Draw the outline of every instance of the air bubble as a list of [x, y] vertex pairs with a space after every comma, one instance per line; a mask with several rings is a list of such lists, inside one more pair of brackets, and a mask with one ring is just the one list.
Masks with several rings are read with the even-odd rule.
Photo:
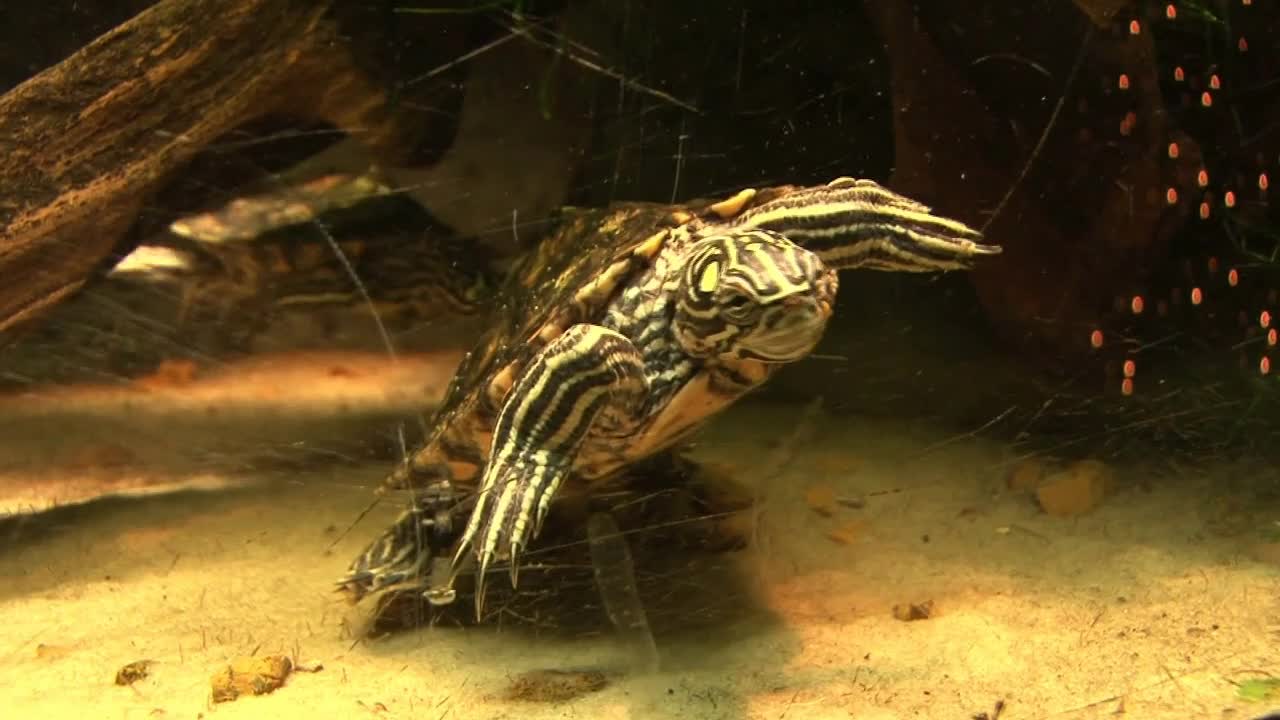
[[1121, 121], [1119, 129], [1122, 136], [1129, 136], [1137, 122], [1136, 114], [1132, 111], [1128, 111]]

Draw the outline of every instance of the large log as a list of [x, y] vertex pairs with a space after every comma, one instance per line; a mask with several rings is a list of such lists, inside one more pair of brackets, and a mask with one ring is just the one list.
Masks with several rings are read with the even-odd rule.
[[328, 0], [163, 0], [0, 98], [0, 332], [19, 325], [76, 291], [129, 228], [141, 203], [169, 176], [209, 143], [230, 130], [258, 118], [278, 112], [325, 121], [344, 129], [360, 128], [362, 137], [375, 146], [394, 135], [382, 93], [356, 71], [327, 18]]
[[[1102, 310], [1143, 281], [1141, 257], [1160, 257], [1173, 230], [1186, 216], [1186, 205], [1169, 210], [1163, 188], [1178, 184], [1171, 173], [1184, 172], [1195, 146], [1191, 139], [1171, 134], [1160, 95], [1154, 41], [1149, 34], [1135, 37], [1085, 31], [1084, 11], [1072, 3], [1046, 6], [1044, 24], [1028, 26], [1016, 41], [1030, 45], [1032, 36], [1044, 38], [1034, 58], [1047, 66], [1042, 77], [1020, 58], [1000, 74], [981, 61], [1010, 54], [1007, 35], [955, 31], [971, 45], [942, 37], [941, 28], [977, 27], [976, 3], [920, 3], [867, 1], [866, 7], [886, 42], [894, 94], [895, 189], [936, 204], [938, 210], [982, 228], [1005, 252], [970, 275], [989, 320], [1008, 342], [1034, 357], [1073, 371], [1079, 358], [1093, 351], [1088, 340]], [[1098, 78], [1115, 78], [1123, 69], [1133, 80], [1133, 88], [1119, 100], [1099, 89]], [[1164, 150], [1174, 138], [1184, 150], [1181, 164], [1166, 168]], [[1129, 102], [1139, 120], [1131, 131], [1121, 130], [1122, 102]], [[1015, 26], [1022, 20], [1011, 10], [980, 21]], [[988, 70], [984, 87], [975, 83], [979, 64]], [[1106, 2], [1078, 3], [1101, 9]]]

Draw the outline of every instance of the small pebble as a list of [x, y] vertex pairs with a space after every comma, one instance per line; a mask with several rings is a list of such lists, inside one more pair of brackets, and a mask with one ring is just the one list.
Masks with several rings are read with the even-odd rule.
[[1112, 472], [1106, 464], [1095, 460], [1086, 460], [1075, 463], [1063, 471], [1049, 476], [1041, 486], [1036, 489], [1036, 496], [1040, 505], [1048, 514], [1058, 517], [1070, 517], [1087, 513], [1101, 504], [1110, 488]]
[[927, 600], [919, 603], [894, 604], [892, 613], [895, 619], [906, 622], [917, 621], [927, 619], [931, 617], [934, 609], [934, 604], [932, 600]]
[[262, 695], [270, 693], [284, 685], [286, 679], [293, 670], [293, 663], [287, 656], [279, 655], [237, 658], [211, 678], [213, 703], [232, 701], [244, 695]]
[[127, 664], [118, 670], [115, 677], [115, 684], [121, 686], [129, 686], [148, 677], [150, 673], [150, 668], [153, 663], [149, 660], [139, 660]]

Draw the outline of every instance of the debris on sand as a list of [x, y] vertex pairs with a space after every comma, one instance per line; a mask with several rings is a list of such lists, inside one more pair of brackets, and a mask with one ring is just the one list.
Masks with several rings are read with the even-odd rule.
[[238, 657], [211, 678], [212, 698], [214, 703], [233, 701], [244, 695], [261, 695], [268, 694], [281, 687], [294, 668], [289, 657], [282, 655], [256, 657]]
[[542, 669], [529, 671], [516, 676], [509, 685], [505, 694], [505, 699], [532, 702], [565, 702], [603, 689], [610, 683], [604, 673], [596, 670], [560, 670]]

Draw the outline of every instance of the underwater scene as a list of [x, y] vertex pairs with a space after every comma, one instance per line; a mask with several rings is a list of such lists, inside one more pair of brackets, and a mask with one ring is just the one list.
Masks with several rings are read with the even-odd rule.
[[681, 3], [662, 0], [59, 0], [0, 6], [0, 718], [433, 718], [1010, 720], [1280, 718], [1280, 202], [1280, 5], [1276, 0], [915, 0]]

